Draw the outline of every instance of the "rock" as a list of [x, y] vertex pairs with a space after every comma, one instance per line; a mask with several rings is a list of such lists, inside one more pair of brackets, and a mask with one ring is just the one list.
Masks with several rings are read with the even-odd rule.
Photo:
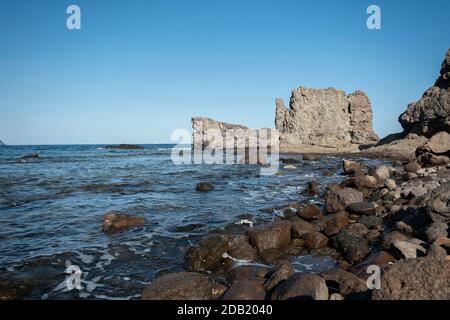
[[401, 255], [400, 257], [403, 258], [409, 259], [413, 259], [417, 258], [418, 253], [423, 255], [426, 254], [426, 249], [421, 245], [410, 240], [405, 241], [399, 240], [394, 240], [393, 243], [393, 247], [396, 248]]
[[[269, 248], [271, 249], [266, 249], [263, 251], [259, 253], [259, 255], [266, 264], [273, 265], [279, 263], [283, 260], [285, 259], [285, 252], [280, 250], [281, 249]], [[283, 250], [287, 250], [289, 248], [287, 248]]]
[[308, 154], [304, 154], [303, 156], [303, 160], [306, 161], [319, 161], [321, 160], [321, 156], [320, 155]]
[[265, 285], [266, 290], [269, 292], [273, 290], [279, 283], [287, 279], [295, 273], [295, 271], [292, 265], [289, 261], [283, 261], [278, 267], [277, 269], [271, 276]]
[[348, 270], [366, 280], [370, 275], [367, 271], [368, 267], [374, 265], [378, 266], [382, 269], [384, 269], [392, 263], [397, 260], [389, 253], [385, 251], [381, 250], [372, 254], [363, 261], [355, 266]]
[[337, 185], [329, 185], [327, 189], [325, 197], [325, 207], [327, 212], [332, 213], [337, 212], [341, 210], [345, 210], [351, 203], [359, 202], [363, 202], [363, 194], [359, 191], [349, 188], [341, 188]]
[[369, 231], [368, 227], [361, 223], [353, 223], [349, 225], [345, 230], [351, 234], [360, 237], [365, 237], [369, 232]]
[[437, 247], [433, 247], [431, 251], [427, 256], [419, 258], [400, 261], [391, 266], [388, 271], [382, 274], [381, 283], [381, 289], [373, 291], [372, 299], [377, 300], [450, 300], [450, 265], [446, 259], [447, 255], [444, 249]]
[[353, 202], [348, 205], [347, 210], [350, 213], [358, 215], [375, 215], [379, 206], [376, 203], [372, 202]]
[[0, 146], [5, 146], [6, 145], [1, 139], [0, 142]]
[[251, 241], [255, 246], [259, 252], [261, 252], [267, 249], [281, 249], [285, 248], [289, 245], [291, 238], [291, 223], [284, 221], [280, 221], [278, 222], [273, 222], [262, 226], [256, 227], [248, 231], [248, 235]]
[[196, 185], [196, 190], [200, 192], [208, 192], [213, 190], [214, 189], [214, 185], [210, 183], [206, 182], [201, 182]]
[[317, 182], [313, 181], [309, 182], [308, 181], [307, 187], [304, 191], [304, 193], [309, 195], [312, 196], [317, 195], [318, 193], [318, 186]]
[[446, 182], [446, 184], [434, 189], [431, 193], [426, 205], [427, 212], [433, 221], [437, 222], [450, 223], [450, 184]]
[[293, 165], [300, 163], [301, 162], [297, 159], [291, 158], [280, 158], [281, 163], [288, 165], [288, 164]]
[[375, 229], [372, 229], [367, 233], [366, 238], [369, 242], [373, 242], [378, 241], [381, 236], [381, 232], [379, 230]]
[[433, 243], [439, 239], [442, 238], [447, 238], [448, 236], [448, 225], [444, 223], [440, 222], [437, 222], [433, 223], [427, 228], [425, 233], [428, 241], [429, 243]]
[[403, 221], [397, 221], [394, 226], [395, 230], [396, 230], [404, 234], [409, 234], [409, 235], [413, 234], [414, 230], [412, 227]]
[[282, 169], [290, 170], [294, 170], [298, 168], [293, 165], [286, 165], [282, 167], [284, 168]]
[[355, 235], [344, 229], [336, 236], [332, 240], [333, 246], [339, 251], [344, 253], [346, 259], [351, 263], [353, 263], [361, 261], [368, 255], [370, 251], [367, 244], [367, 240], [359, 236]]
[[450, 87], [449, 82], [450, 54], [450, 50], [449, 48], [442, 66], [440, 76], [433, 86], [426, 91], [418, 102], [412, 103], [408, 106], [407, 110], [399, 117], [399, 121], [406, 132], [414, 132], [424, 136], [430, 137], [437, 132], [445, 131], [450, 132]]
[[450, 158], [446, 156], [442, 156], [430, 155], [428, 162], [431, 166], [444, 166], [450, 163]]
[[303, 234], [316, 231], [316, 228], [310, 223], [301, 219], [296, 217], [295, 219], [291, 219], [292, 227], [292, 238], [296, 239], [301, 237]]
[[324, 232], [326, 236], [331, 236], [340, 233], [338, 232], [349, 224], [349, 220], [348, 215], [346, 211], [340, 211], [330, 217], [328, 217], [329, 219], [327, 223], [327, 226]]
[[26, 155], [25, 155], [19, 158], [18, 161], [19, 162], [25, 163], [26, 162], [35, 160], [40, 158], [39, 154], [35, 153], [32, 154]]
[[227, 278], [227, 282], [232, 285], [237, 282], [245, 280], [259, 280], [260, 283], [264, 283], [270, 271], [269, 267], [266, 267], [262, 265], [253, 264], [251, 265], [239, 265], [234, 267], [228, 271]]
[[314, 249], [323, 248], [327, 246], [328, 242], [328, 238], [320, 233], [318, 232], [311, 232], [303, 234], [302, 238], [305, 242], [305, 246], [310, 250]]
[[181, 272], [179, 273], [173, 273], [165, 275], [156, 279], [149, 285], [145, 288], [141, 298], [144, 300], [210, 300], [219, 298], [226, 289], [226, 287], [216, 282], [201, 274], [190, 272]]
[[344, 173], [348, 175], [355, 174], [359, 174], [363, 172], [363, 169], [362, 164], [354, 161], [346, 160], [344, 158], [343, 163], [343, 169]]
[[388, 167], [384, 165], [380, 166], [379, 166], [374, 169], [372, 175], [379, 180], [382, 181], [386, 180], [390, 178], [390, 171]]
[[353, 179], [353, 180], [355, 184], [358, 189], [372, 189], [377, 187], [378, 183], [377, 179], [373, 176], [365, 175], [361, 175], [354, 178]]
[[306, 221], [319, 220], [323, 218], [323, 215], [320, 209], [320, 208], [315, 205], [311, 204], [310, 204], [305, 207], [301, 208], [297, 213], [298, 216]]
[[387, 249], [388, 249], [393, 245], [394, 241], [398, 241], [396, 240], [403, 241], [408, 241], [408, 237], [401, 233], [397, 231], [392, 231], [394, 232], [386, 233], [384, 234], [383, 241], [383, 247]]
[[416, 173], [419, 169], [420, 171], [421, 167], [418, 163], [414, 161], [415, 162], [410, 162], [404, 166], [404, 168], [405, 172]]
[[224, 255], [231, 247], [233, 243], [229, 235], [221, 234], [209, 234], [199, 241], [199, 245], [189, 247], [185, 254], [185, 259], [186, 269], [192, 271], [208, 271], [217, 269], [222, 260]]
[[332, 295], [331, 293], [329, 300], [334, 300], [332, 301], [339, 300], [344, 300], [344, 297], [341, 295], [337, 293], [333, 293]]
[[372, 130], [372, 112], [370, 103], [364, 92], [358, 91], [347, 96], [345, 92], [336, 90], [332, 88], [326, 89], [312, 89], [301, 87], [292, 91], [289, 111], [281, 99], [276, 99], [276, 115], [275, 124], [280, 133], [280, 149], [285, 151], [300, 150], [307, 148], [318, 151], [330, 151], [343, 149], [356, 150], [358, 145], [374, 143], [379, 139]]
[[102, 228], [103, 232], [110, 233], [118, 232], [137, 227], [144, 225], [145, 221], [143, 217], [134, 217], [126, 214], [122, 214], [117, 212], [109, 212], [104, 215], [103, 220], [103, 226]]
[[378, 228], [383, 226], [383, 219], [380, 217], [372, 216], [374, 215], [370, 216], [364, 215], [366, 216], [362, 216], [358, 219], [358, 223], [359, 223], [365, 226], [370, 229]]
[[393, 190], [397, 188], [397, 184], [396, 184], [395, 180], [391, 179], [386, 179], [385, 181], [385, 185], [389, 190]]
[[337, 284], [338, 286], [339, 294], [345, 297], [350, 294], [358, 294], [366, 292], [368, 290], [367, 286], [366, 281], [360, 278], [356, 275], [346, 271], [338, 268], [339, 269], [334, 269], [320, 275], [323, 277], [327, 284], [330, 283]]
[[240, 260], [251, 261], [255, 261], [257, 258], [257, 254], [256, 249], [252, 246], [250, 244], [247, 239], [249, 238], [245, 237], [245, 241], [243, 238], [241, 241], [233, 241], [229, 250], [227, 251], [228, 255], [235, 259]]
[[256, 280], [243, 280], [234, 283], [225, 293], [223, 296], [222, 300], [264, 300], [266, 295], [266, 291], [260, 281]]
[[447, 154], [450, 150], [450, 133], [443, 131], [433, 135], [430, 139], [424, 146], [428, 151], [432, 153], [437, 155], [442, 154]]
[[108, 145], [103, 147], [106, 149], [114, 149], [131, 150], [139, 150], [144, 149], [144, 147], [137, 145], [125, 144], [121, 144], [119, 145]]
[[9, 300], [18, 300], [26, 298], [29, 294], [33, 291], [34, 287], [33, 283], [20, 279], [16, 279], [9, 275], [4, 276], [0, 277], [0, 301]]
[[277, 287], [272, 295], [272, 300], [284, 300], [303, 299], [324, 300], [328, 300], [328, 289], [326, 285], [325, 280], [321, 277], [317, 275], [303, 274], [298, 273], [291, 276]]

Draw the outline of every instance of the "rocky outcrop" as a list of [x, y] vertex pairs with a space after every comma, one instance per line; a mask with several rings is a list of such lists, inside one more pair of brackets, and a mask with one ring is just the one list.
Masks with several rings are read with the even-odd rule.
[[347, 96], [344, 91], [340, 91], [333, 88], [323, 89], [314, 89], [302, 87], [292, 90], [292, 94], [288, 110], [281, 99], [276, 99], [276, 111], [275, 126], [280, 132], [280, 149], [286, 151], [313, 152], [326, 152], [358, 150], [359, 145], [376, 143], [378, 139], [372, 128], [372, 110], [370, 102], [366, 94], [360, 90]]
[[[448, 160], [442, 157], [448, 156], [450, 146], [448, 143], [448, 134], [450, 131], [450, 48], [441, 67], [440, 75], [434, 85], [425, 92], [419, 101], [410, 104], [405, 112], [400, 115], [399, 121], [404, 130], [403, 133], [393, 134], [383, 139], [374, 147], [366, 151], [367, 154], [397, 158], [408, 158], [410, 159], [427, 154], [424, 160], [431, 163], [431, 165], [440, 164]], [[431, 152], [433, 148], [437, 148], [436, 152]]]

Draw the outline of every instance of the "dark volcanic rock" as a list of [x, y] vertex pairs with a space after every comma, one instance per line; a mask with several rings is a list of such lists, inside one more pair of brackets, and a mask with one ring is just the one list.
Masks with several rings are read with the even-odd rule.
[[32, 154], [26, 155], [25, 155], [21, 157], [16, 161], [21, 162], [23, 163], [35, 160], [40, 158], [39, 154], [35, 153]]
[[346, 271], [338, 268], [339, 269], [334, 269], [327, 272], [321, 275], [327, 283], [334, 283], [338, 284], [338, 289], [340, 294], [344, 296], [351, 294], [358, 294], [366, 292], [368, 290], [367, 286], [366, 281], [360, 278], [356, 275]]
[[359, 202], [363, 202], [363, 195], [361, 192], [351, 188], [342, 188], [338, 185], [331, 185], [327, 187], [327, 191], [325, 197], [325, 205], [327, 212], [332, 213], [337, 212], [341, 210], [345, 210], [351, 203]]
[[220, 297], [226, 289], [226, 287], [216, 282], [201, 274], [190, 272], [179, 272], [165, 275], [156, 279], [149, 285], [145, 288], [141, 298], [144, 300], [207, 300], [216, 299]]
[[411, 259], [400, 261], [391, 266], [388, 271], [383, 274], [381, 280], [381, 290], [374, 290], [373, 295], [374, 300], [450, 300], [450, 264], [446, 259], [447, 255], [444, 249], [435, 246], [427, 256], [415, 259]]
[[248, 231], [248, 235], [251, 241], [255, 246], [259, 252], [261, 252], [267, 249], [281, 249], [285, 248], [289, 245], [291, 238], [291, 223], [287, 221], [277, 221], [261, 226], [256, 227]]
[[359, 236], [355, 235], [351, 233], [346, 230], [342, 230], [339, 234], [332, 239], [333, 246], [338, 250], [344, 253], [346, 259], [351, 263], [353, 263], [361, 261], [368, 255], [370, 251], [367, 244], [367, 240]]
[[31, 293], [34, 288], [34, 284], [29, 281], [25, 281], [21, 279], [17, 279], [9, 276], [0, 276], [0, 301], [5, 300], [17, 300], [21, 299], [26, 298], [27, 295]]
[[123, 214], [116, 212], [109, 212], [104, 215], [103, 222], [103, 229], [102, 227], [103, 232], [110, 233], [118, 232], [132, 228], [144, 225], [145, 221], [143, 217], [136, 217], [125, 214]]
[[305, 299], [324, 300], [328, 300], [328, 289], [326, 285], [325, 280], [321, 277], [317, 275], [302, 274], [298, 273], [293, 275], [286, 280], [277, 287], [272, 295], [272, 299], [277, 300]]
[[214, 185], [210, 183], [206, 182], [201, 182], [196, 185], [196, 190], [200, 192], [208, 192], [213, 190], [214, 189]]

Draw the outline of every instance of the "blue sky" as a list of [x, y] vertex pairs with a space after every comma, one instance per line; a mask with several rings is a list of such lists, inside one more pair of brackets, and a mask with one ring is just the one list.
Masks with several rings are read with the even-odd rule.
[[[190, 117], [199, 115], [255, 127], [274, 127], [275, 97], [282, 97], [287, 104], [292, 89], [301, 85], [318, 88], [334, 87], [350, 92], [361, 88], [368, 94], [373, 106], [375, 131], [381, 136], [400, 131], [397, 118], [410, 102], [417, 100], [436, 79], [446, 51], [450, 46], [448, 23], [450, 19], [450, 1], [363, 0], [325, 1], [279, 0], [194, 0], [190, 1], [158, 0], [87, 0], [81, 1], [51, 0], [1, 0], [0, 5], [0, 139], [9, 144], [144, 143], [169, 142], [171, 132], [178, 128], [190, 128]], [[82, 30], [70, 31], [66, 28], [66, 7], [71, 4], [79, 5], [82, 12]], [[371, 4], [380, 5], [382, 12], [382, 30], [366, 29], [366, 8]]]

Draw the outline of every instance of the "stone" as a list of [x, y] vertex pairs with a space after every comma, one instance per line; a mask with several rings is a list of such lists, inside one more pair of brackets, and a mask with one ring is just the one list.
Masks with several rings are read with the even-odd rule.
[[444, 166], [450, 163], [450, 158], [446, 156], [441, 156], [431, 155], [428, 161], [429, 164], [433, 166]]
[[373, 170], [372, 175], [379, 180], [382, 181], [386, 180], [390, 178], [390, 171], [388, 167], [384, 165], [380, 166], [378, 166]]
[[358, 189], [372, 189], [377, 187], [378, 186], [378, 182], [376, 178], [374, 176], [366, 175], [361, 175], [354, 178], [353, 179], [354, 183]]
[[321, 156], [320, 155], [310, 154], [304, 154], [303, 156], [303, 160], [306, 161], [319, 161], [321, 160]]
[[110, 145], [104, 146], [104, 148], [109, 149], [114, 149], [131, 150], [140, 150], [144, 149], [144, 147], [137, 145], [125, 144], [122, 144], [118, 145]]
[[404, 234], [409, 234], [409, 235], [413, 234], [414, 230], [412, 227], [403, 221], [397, 221], [394, 226], [395, 230], [396, 230]]
[[337, 212], [341, 210], [345, 210], [351, 203], [359, 202], [363, 202], [363, 193], [354, 189], [350, 188], [342, 188], [337, 185], [329, 185], [327, 189], [325, 196], [325, 208], [328, 213], [332, 213]]
[[366, 281], [360, 278], [356, 275], [341, 269], [337, 268], [326, 272], [320, 275], [323, 277], [327, 284], [330, 283], [337, 284], [338, 286], [339, 294], [345, 297], [350, 294], [357, 294], [366, 292], [368, 290], [367, 286]]
[[200, 192], [207, 192], [211, 191], [215, 188], [214, 185], [208, 182], [201, 182], [196, 185], [196, 190]]
[[319, 151], [330, 151], [342, 149], [355, 150], [362, 144], [370, 144], [376, 142], [378, 138], [372, 128], [372, 112], [370, 103], [366, 95], [361, 90], [349, 95], [333, 88], [323, 89], [313, 89], [301, 87], [292, 91], [289, 108], [285, 107], [282, 99], [276, 99], [276, 110], [275, 125], [280, 133], [280, 149], [286, 151], [295, 149], [300, 150], [307, 148]]
[[311, 196], [317, 195], [319, 191], [317, 182], [313, 181], [307, 183], [307, 188], [305, 189], [305, 193]]
[[450, 183], [447, 183], [437, 188], [432, 191], [426, 204], [426, 209], [428, 214], [433, 221], [437, 222], [450, 223]]
[[349, 224], [349, 220], [348, 215], [346, 211], [340, 211], [330, 217], [329, 215], [329, 219], [327, 223], [327, 225], [324, 232], [326, 236], [331, 236], [340, 233], [338, 232]]
[[357, 222], [365, 226], [370, 229], [378, 228], [383, 226], [383, 219], [380, 217], [372, 216], [374, 215], [370, 216], [365, 215], [360, 217]]
[[358, 215], [375, 215], [379, 206], [376, 203], [372, 202], [353, 202], [348, 205], [347, 210], [350, 213]]
[[277, 269], [271, 276], [267, 282], [266, 281], [265, 287], [268, 292], [272, 291], [279, 283], [287, 279], [295, 273], [294, 267], [292, 265], [289, 261], [285, 260], [279, 265]]
[[142, 296], [142, 300], [210, 300], [219, 298], [225, 291], [226, 287], [207, 277], [198, 273], [190, 272], [182, 272], [178, 273], [173, 273], [165, 275], [156, 279], [144, 289]]
[[419, 169], [420, 171], [421, 167], [417, 162], [413, 161], [414, 162], [410, 162], [404, 166], [404, 168], [405, 172], [416, 173]]
[[24, 163], [32, 161], [39, 159], [40, 159], [40, 155], [36, 153], [32, 153], [34, 154], [25, 155], [19, 158], [17, 161], [18, 162]]
[[323, 218], [323, 215], [320, 208], [315, 205], [311, 204], [310, 204], [305, 207], [301, 208], [297, 213], [298, 216], [303, 219], [307, 221], [319, 220]]
[[285, 164], [286, 165], [294, 165], [299, 163], [301, 162], [297, 159], [291, 158], [280, 158], [281, 163]]
[[387, 249], [388, 249], [393, 245], [394, 241], [408, 241], [408, 237], [401, 233], [397, 231], [392, 231], [394, 232], [385, 233], [383, 237], [383, 247]]
[[450, 300], [450, 265], [446, 259], [447, 255], [444, 249], [436, 246], [435, 245], [427, 256], [400, 261], [391, 266], [381, 277], [381, 289], [373, 291], [372, 300]]
[[263, 286], [260, 281], [256, 280], [241, 280], [243, 281], [238, 281], [233, 284], [225, 293], [222, 298], [224, 300], [264, 300], [266, 296], [266, 292]]
[[349, 225], [345, 230], [353, 235], [360, 237], [365, 237], [369, 232], [370, 231], [368, 227], [361, 223], [353, 223]]
[[447, 238], [448, 236], [448, 225], [445, 223], [440, 222], [437, 222], [430, 224], [427, 228], [425, 232], [427, 239], [429, 243], [433, 243], [439, 239], [442, 238]]
[[316, 228], [310, 223], [302, 219], [295, 217], [295, 219], [291, 219], [292, 227], [292, 238], [296, 239], [301, 237], [303, 234], [316, 231]]
[[293, 165], [287, 165], [283, 166], [283, 169], [289, 170], [293, 170], [297, 169], [297, 167]]
[[407, 110], [399, 116], [399, 121], [406, 132], [414, 132], [424, 136], [430, 137], [436, 133], [443, 131], [450, 132], [450, 87], [449, 83], [450, 55], [450, 48], [447, 53], [441, 69], [440, 76], [433, 86], [426, 91], [418, 102], [412, 103], [408, 106]]
[[327, 246], [328, 242], [328, 238], [322, 234], [318, 232], [311, 232], [303, 234], [302, 238], [305, 242], [305, 246], [310, 250], [314, 249], [323, 248]]
[[227, 282], [232, 285], [237, 282], [245, 280], [258, 280], [262, 283], [266, 282], [266, 278], [270, 272], [268, 265], [267, 267], [262, 265], [255, 264], [247, 265], [243, 265], [238, 265], [229, 270], [227, 274]]
[[423, 255], [426, 254], [426, 249], [420, 244], [414, 242], [410, 240], [405, 241], [399, 240], [394, 240], [393, 243], [393, 247], [396, 248], [401, 255], [401, 258], [412, 259], [413, 259], [417, 258], [418, 254], [418, 253]]
[[355, 235], [344, 229], [336, 236], [332, 240], [333, 246], [338, 250], [343, 253], [346, 259], [351, 263], [360, 262], [368, 255], [370, 251], [367, 244], [367, 240], [359, 236]]
[[397, 187], [396, 181], [393, 179], [386, 179], [385, 181], [385, 185], [388, 190], [395, 190]]
[[333, 293], [332, 295], [331, 293], [329, 300], [335, 301], [340, 300], [344, 300], [344, 297], [341, 295], [337, 293]]
[[450, 133], [448, 132], [442, 131], [433, 135], [430, 139], [424, 146], [424, 147], [432, 153], [438, 155], [443, 154], [447, 154], [450, 150]]
[[282, 249], [286, 248], [289, 244], [291, 239], [291, 230], [292, 224], [286, 221], [277, 221], [279, 222], [274, 222], [261, 226], [256, 227], [248, 231], [248, 235], [251, 241], [255, 246], [259, 252], [261, 252], [267, 249]]
[[141, 226], [145, 224], [145, 219], [141, 217], [136, 217], [121, 213], [117, 212], [109, 212], [104, 215], [103, 220], [103, 225], [102, 230], [106, 233], [114, 233]]
[[353, 174], [357, 174], [363, 172], [363, 168], [362, 164], [354, 161], [346, 160], [344, 158], [343, 163], [343, 170], [345, 174], [349, 175]]
[[329, 295], [327, 287], [325, 281], [321, 276], [315, 275], [296, 273], [283, 282], [277, 287], [272, 295], [272, 300], [294, 300], [303, 299], [324, 300], [328, 300]]
[[25, 299], [33, 290], [35, 286], [32, 282], [20, 279], [14, 278], [8, 275], [0, 276], [0, 301], [13, 300], [18, 300]]

